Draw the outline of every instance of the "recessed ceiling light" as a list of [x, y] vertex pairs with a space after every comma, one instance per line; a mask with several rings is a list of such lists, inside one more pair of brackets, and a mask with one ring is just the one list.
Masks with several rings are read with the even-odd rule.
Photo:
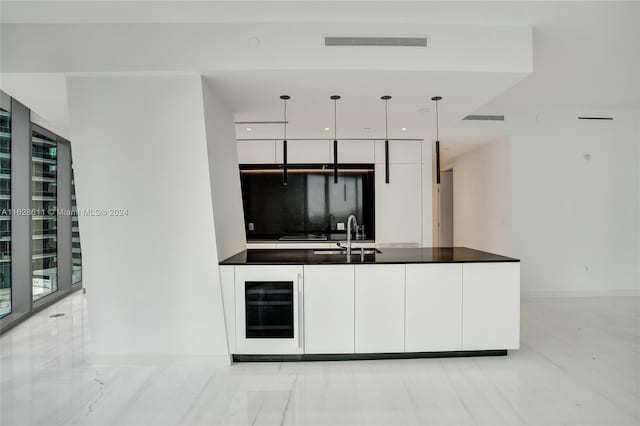
[[325, 127], [324, 129], [325, 131], [329, 131], [331, 129], [329, 127]]
[[248, 131], [252, 131], [252, 128], [251, 127], [247, 127], [246, 130]]
[[408, 129], [404, 127], [400, 129], [403, 131], [406, 131]]

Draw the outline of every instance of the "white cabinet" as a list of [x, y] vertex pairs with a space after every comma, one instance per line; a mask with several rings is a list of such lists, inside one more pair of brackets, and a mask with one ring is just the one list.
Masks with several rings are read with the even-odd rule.
[[239, 164], [272, 164], [276, 162], [275, 140], [247, 140], [245, 141], [237, 141], [238, 159]]
[[464, 263], [463, 268], [463, 312], [462, 341], [464, 350], [505, 349], [519, 349], [520, 321], [520, 264], [516, 262], [497, 262], [495, 263]]
[[375, 164], [375, 177], [376, 197], [375, 201], [376, 225], [376, 244], [404, 244], [413, 246], [422, 244], [422, 203], [421, 164], [390, 164], [390, 184], [385, 184], [385, 168], [383, 164]]
[[[374, 140], [346, 140], [344, 141], [338, 141], [338, 160], [340, 164], [355, 163], [373, 164], [375, 161]], [[331, 161], [333, 161], [333, 157], [331, 157]]]
[[405, 352], [452, 351], [462, 350], [462, 264], [456, 263], [449, 264], [406, 264], [406, 327]]
[[[287, 159], [288, 163], [292, 164], [333, 163], [333, 145], [332, 141], [326, 140], [289, 140], [287, 143]], [[281, 139], [276, 142], [276, 163], [283, 163], [283, 143]]]
[[355, 353], [387, 353], [404, 351], [404, 324], [405, 316], [404, 309], [405, 265], [355, 265]]
[[[391, 140], [389, 143], [389, 162], [392, 164], [422, 164], [422, 141], [412, 140]], [[378, 164], [385, 164], [385, 140], [375, 140], [375, 162]]]
[[306, 354], [329, 354], [354, 353], [354, 265], [305, 265], [304, 270], [304, 348]]
[[[302, 319], [302, 311], [300, 307], [303, 296], [303, 267], [296, 265], [270, 266], [254, 265], [256, 266], [239, 266], [235, 268], [236, 338], [236, 354], [303, 354]], [[291, 331], [291, 336], [281, 337], [266, 337], [267, 334], [276, 333], [287, 328]], [[264, 333], [259, 337], [254, 333]]]
[[228, 265], [220, 265], [220, 271], [221, 289], [223, 301], [223, 306], [228, 347], [231, 354], [236, 353], [235, 305], [235, 279], [234, 266]]

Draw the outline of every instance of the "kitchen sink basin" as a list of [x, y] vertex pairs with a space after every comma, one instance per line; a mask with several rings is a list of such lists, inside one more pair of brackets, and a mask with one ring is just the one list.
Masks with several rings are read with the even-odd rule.
[[[342, 255], [346, 256], [346, 249], [318, 249], [313, 251], [314, 254], [319, 255]], [[367, 255], [381, 254], [382, 252], [380, 250], [372, 248], [364, 248], [364, 254]], [[351, 253], [354, 255], [360, 255], [362, 248], [353, 248]]]

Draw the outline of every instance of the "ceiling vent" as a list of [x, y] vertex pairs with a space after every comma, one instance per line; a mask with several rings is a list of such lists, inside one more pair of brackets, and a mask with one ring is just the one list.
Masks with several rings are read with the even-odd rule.
[[482, 121], [504, 121], [505, 118], [504, 115], [468, 115], [463, 118], [463, 120]]
[[399, 47], [427, 47], [427, 41], [426, 37], [343, 37], [329, 36], [325, 38], [325, 46], [376, 46]]
[[[257, 124], [283, 124], [286, 122], [284, 121], [236, 121], [235, 124], [238, 125]], [[286, 123], [288, 124], [288, 120]]]
[[589, 116], [579, 116], [578, 119], [581, 120], [613, 120], [613, 117], [607, 117]]

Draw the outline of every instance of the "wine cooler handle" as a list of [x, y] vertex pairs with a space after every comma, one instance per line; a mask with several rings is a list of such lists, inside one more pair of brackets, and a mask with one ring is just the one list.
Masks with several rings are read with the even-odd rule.
[[297, 278], [298, 303], [298, 347], [303, 349], [303, 317], [304, 319], [303, 311], [304, 307], [303, 298], [303, 291], [301, 285], [301, 274], [297, 273]]

